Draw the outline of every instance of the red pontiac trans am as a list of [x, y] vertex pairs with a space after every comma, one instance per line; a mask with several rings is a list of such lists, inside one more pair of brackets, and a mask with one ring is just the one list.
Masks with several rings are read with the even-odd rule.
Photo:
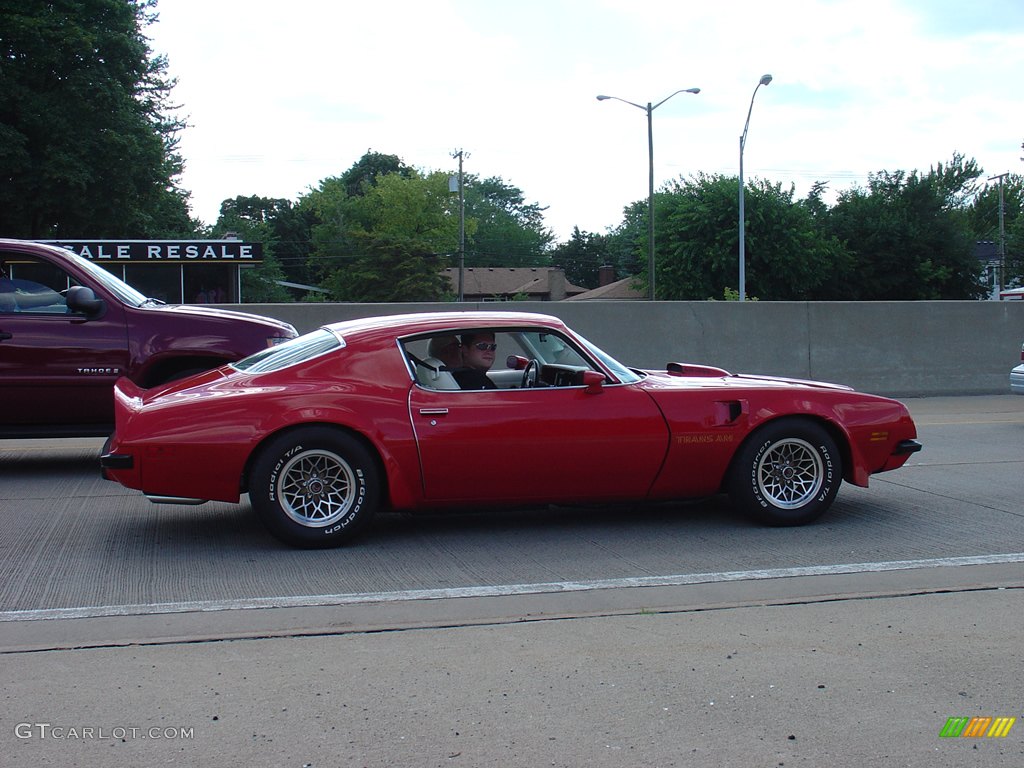
[[238, 502], [244, 492], [266, 526], [278, 539], [302, 547], [336, 546], [361, 529], [379, 508], [405, 510], [487, 504], [506, 505], [681, 499], [727, 492], [735, 504], [764, 524], [795, 525], [812, 522], [830, 507], [843, 480], [865, 487], [871, 474], [898, 468], [919, 448], [914, 421], [902, 403], [839, 385], [734, 374], [714, 367], [669, 363], [664, 371], [636, 370], [618, 362], [551, 316], [514, 312], [452, 312], [367, 318], [334, 324], [208, 372], [145, 391], [123, 377], [115, 387], [116, 428], [100, 458], [105, 476], [162, 503]]

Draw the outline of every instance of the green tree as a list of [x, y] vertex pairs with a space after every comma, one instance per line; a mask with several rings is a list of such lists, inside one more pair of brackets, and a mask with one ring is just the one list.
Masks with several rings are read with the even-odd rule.
[[401, 236], [358, 232], [353, 237], [356, 247], [356, 254], [341, 266], [331, 271], [323, 283], [333, 300], [348, 302], [414, 302], [439, 301], [443, 296], [447, 286], [439, 270], [436, 255], [417, 245], [416, 241]]
[[222, 202], [218, 221], [213, 231], [217, 236], [232, 231], [250, 232], [249, 228], [255, 225], [265, 225], [253, 234], [249, 235], [250, 239], [260, 238], [279, 264], [288, 280], [301, 284], [311, 284], [312, 280], [308, 268], [313, 217], [308, 207], [297, 205], [286, 199], [254, 196], [240, 196]]
[[290, 202], [284, 199], [264, 198], [256, 196], [240, 197], [222, 201], [219, 218], [212, 231], [212, 235], [221, 237], [234, 232], [244, 241], [261, 243], [263, 247], [263, 263], [241, 272], [243, 302], [256, 303], [289, 302], [293, 299], [287, 289], [279, 283], [287, 278], [277, 257], [278, 241], [275, 232], [274, 224], [280, 212], [291, 208]]
[[[1006, 263], [1004, 284], [1024, 279], [1024, 265], [1021, 260], [1024, 254], [1024, 177], [1018, 174], [1007, 174], [1002, 180], [1002, 190], [998, 180], [989, 180], [975, 197], [968, 208], [968, 218], [970, 229], [976, 241], [989, 241], [998, 244], [1002, 235], [1004, 239]], [[1000, 228], [1000, 196], [1003, 203], [1002, 232]]]
[[188, 195], [176, 185], [183, 164], [177, 152], [177, 135], [184, 125], [174, 114], [169, 100], [174, 81], [167, 76], [167, 59], [151, 53], [142, 30], [155, 19], [155, 0], [0, 0], [0, 230], [8, 235], [29, 238], [72, 237], [171, 237], [191, 234], [196, 228], [188, 213]]
[[[673, 182], [655, 197], [658, 299], [704, 299], [721, 297], [738, 288], [738, 177], [700, 174], [690, 179]], [[754, 179], [745, 189], [746, 229], [746, 288], [750, 295], [771, 300], [794, 300], [819, 298], [835, 264], [844, 257], [838, 242], [824, 234], [816, 224], [809, 208], [796, 202], [792, 188], [784, 191], [780, 184]]]
[[[360, 195], [350, 197], [344, 177], [325, 179], [317, 190], [312, 191], [300, 204], [316, 218], [311, 230], [312, 243], [311, 262], [321, 283], [339, 301], [414, 301], [443, 299], [446, 286], [440, 271], [451, 264], [451, 254], [457, 249], [458, 229], [457, 200], [448, 192], [448, 175], [439, 171], [425, 176], [411, 169], [407, 174], [391, 173], [378, 176], [372, 184], [362, 184]], [[467, 223], [467, 232], [472, 234], [472, 226]]]
[[309, 266], [311, 250], [311, 230], [316, 220], [309, 208], [283, 200], [284, 204], [277, 208], [271, 220], [275, 256], [280, 263], [288, 280], [303, 285], [312, 285], [315, 281]]
[[1004, 285], [1011, 287], [1018, 287], [1024, 284], [1024, 215], [1019, 215], [1006, 225], [1006, 267], [1004, 277]]
[[347, 196], [352, 197], [362, 196], [377, 183], [379, 177], [396, 174], [404, 178], [409, 178], [414, 175], [414, 170], [404, 164], [398, 156], [368, 151], [340, 177]]
[[[584, 287], [593, 288], [598, 286], [600, 267], [607, 265], [614, 267], [613, 258], [613, 236], [581, 231], [575, 226], [569, 240], [554, 247], [551, 253], [551, 260], [554, 265], [559, 266], [565, 271], [566, 277], [570, 283]], [[616, 271], [616, 279], [627, 276]]]
[[936, 165], [926, 173], [885, 170], [870, 176], [867, 189], [857, 188], [842, 193], [829, 214], [829, 227], [855, 258], [856, 269], [847, 273], [843, 291], [850, 300], [979, 299], [986, 291], [979, 281], [981, 269], [974, 255], [974, 239], [970, 230], [965, 205], [976, 190], [975, 183], [981, 172], [974, 161], [955, 155], [951, 163]]
[[544, 226], [543, 207], [536, 203], [526, 203], [523, 192], [518, 188], [508, 184], [497, 176], [482, 180], [470, 175], [464, 177], [467, 221], [472, 221], [474, 232], [467, 239], [467, 266], [516, 267], [546, 266], [550, 264], [549, 248], [554, 238], [551, 232]]
[[[276, 226], [283, 219], [289, 219], [296, 252], [281, 259], [282, 266], [290, 275], [302, 241], [308, 242], [307, 275], [303, 283], [330, 286], [335, 296], [381, 296], [380, 290], [366, 290], [350, 285], [351, 281], [367, 281], [374, 268], [369, 256], [382, 257], [381, 269], [394, 269], [394, 258], [425, 259], [438, 276], [446, 266], [453, 266], [458, 249], [458, 197], [449, 191], [447, 172], [422, 172], [405, 165], [398, 156], [369, 151], [340, 176], [325, 178], [289, 211], [281, 206], [267, 213], [267, 221], [275, 222], [275, 235], [280, 246], [289, 240]], [[549, 264], [552, 235], [544, 226], [542, 206], [526, 202], [522, 191], [497, 177], [481, 180], [474, 176], [465, 176], [465, 207], [466, 263], [470, 266], [536, 266]], [[429, 274], [429, 269], [408, 265], [401, 295], [392, 300], [410, 300], [422, 294], [437, 300], [444, 297], [446, 284], [440, 277], [415, 287], [413, 276]]]
[[348, 198], [346, 208], [349, 234], [383, 234], [395, 239], [405, 239], [417, 243], [423, 251], [439, 254], [451, 253], [458, 237], [458, 218], [455, 211], [458, 203], [448, 191], [448, 174], [441, 172], [424, 175], [414, 171], [408, 176], [393, 174], [378, 177], [376, 184], [359, 197]]
[[638, 289], [642, 289], [646, 294], [646, 267], [648, 263], [648, 230], [647, 226], [648, 206], [647, 201], [632, 203], [623, 210], [623, 221], [609, 232], [609, 243], [612, 263], [616, 268], [616, 274], [622, 277], [629, 275], [636, 276]]

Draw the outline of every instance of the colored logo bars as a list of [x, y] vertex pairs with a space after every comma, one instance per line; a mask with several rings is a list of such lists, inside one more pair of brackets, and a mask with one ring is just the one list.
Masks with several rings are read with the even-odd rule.
[[943, 738], [954, 738], [958, 737], [971, 738], [997, 738], [1006, 737], [1009, 733], [1016, 720], [1016, 717], [950, 717], [938, 735]]

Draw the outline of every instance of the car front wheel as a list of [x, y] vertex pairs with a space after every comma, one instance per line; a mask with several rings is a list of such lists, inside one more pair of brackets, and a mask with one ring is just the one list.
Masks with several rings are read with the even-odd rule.
[[275, 438], [262, 449], [252, 468], [249, 493], [253, 508], [273, 535], [288, 544], [308, 548], [334, 547], [349, 539], [365, 525], [379, 507], [381, 494], [377, 465], [369, 450], [353, 436], [326, 427], [304, 427]]
[[820, 517], [831, 505], [837, 495], [842, 478], [842, 460], [836, 443], [824, 428], [812, 422], [800, 419], [786, 419], [765, 426], [752, 435], [737, 454], [730, 482], [729, 492], [734, 503], [757, 520], [768, 525], [787, 526], [806, 524]]

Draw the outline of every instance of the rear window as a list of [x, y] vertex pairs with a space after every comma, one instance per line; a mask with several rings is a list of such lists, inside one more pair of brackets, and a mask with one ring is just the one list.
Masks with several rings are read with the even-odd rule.
[[306, 361], [344, 347], [344, 340], [325, 329], [319, 329], [279, 345], [263, 350], [230, 365], [236, 370], [251, 373], [263, 373], [275, 371]]

